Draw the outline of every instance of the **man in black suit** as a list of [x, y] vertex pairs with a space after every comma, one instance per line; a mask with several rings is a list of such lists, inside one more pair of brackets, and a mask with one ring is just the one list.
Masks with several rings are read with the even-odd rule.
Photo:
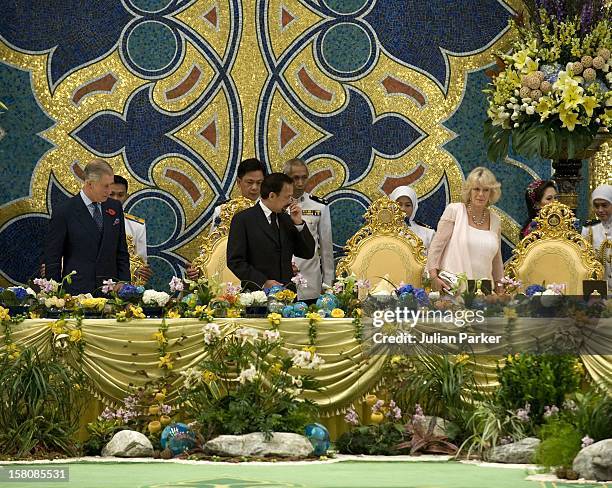
[[[272, 173], [264, 178], [261, 188], [261, 200], [252, 207], [236, 214], [231, 221], [227, 247], [227, 263], [229, 268], [241, 281], [245, 289], [269, 288], [275, 285], [292, 285], [291, 280], [293, 276], [292, 263], [292, 256], [308, 259], [313, 257], [315, 249], [315, 242], [302, 218], [302, 211], [293, 198], [293, 180], [283, 173]], [[288, 207], [290, 214], [284, 212]]]
[[57, 281], [72, 271], [76, 271], [71, 284], [66, 285], [66, 290], [72, 294], [91, 293], [101, 286], [103, 280], [110, 279], [130, 281], [129, 255], [127, 250], [124, 219], [121, 203], [109, 198], [114, 180], [113, 168], [105, 161], [96, 159], [85, 166], [85, 181], [81, 192], [54, 209], [48, 228], [44, 258], [46, 276]]

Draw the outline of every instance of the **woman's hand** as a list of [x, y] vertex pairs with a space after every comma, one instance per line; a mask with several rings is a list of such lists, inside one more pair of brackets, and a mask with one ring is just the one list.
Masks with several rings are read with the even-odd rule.
[[432, 284], [435, 290], [440, 291], [450, 292], [451, 288], [451, 285], [447, 282], [436, 275], [435, 277], [432, 277]]

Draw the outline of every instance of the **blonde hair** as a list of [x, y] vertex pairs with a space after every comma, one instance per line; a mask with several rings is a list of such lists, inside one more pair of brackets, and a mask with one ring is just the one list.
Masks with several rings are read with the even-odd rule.
[[289, 160], [284, 164], [283, 169], [283, 173], [287, 175], [291, 174], [294, 167], [301, 166], [305, 167], [308, 170], [306, 163], [302, 160], [298, 158], [294, 158], [294, 159]]
[[489, 200], [487, 204], [494, 204], [501, 198], [501, 185], [498, 181], [493, 173], [488, 169], [484, 167], [477, 167], [471, 171], [463, 184], [462, 195], [462, 202], [466, 204], [470, 202], [471, 190], [477, 186], [479, 186], [490, 189]]
[[85, 166], [84, 171], [84, 181], [93, 181], [91, 182], [99, 181], [103, 175], [107, 175], [114, 176], [114, 171], [108, 162], [101, 159], [94, 159]]

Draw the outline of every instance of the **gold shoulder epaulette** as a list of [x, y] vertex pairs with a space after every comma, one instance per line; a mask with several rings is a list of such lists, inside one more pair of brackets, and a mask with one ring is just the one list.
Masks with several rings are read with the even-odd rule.
[[145, 223], [145, 220], [143, 219], [128, 213], [124, 213], [124, 217], [129, 220], [137, 222], [143, 224]]

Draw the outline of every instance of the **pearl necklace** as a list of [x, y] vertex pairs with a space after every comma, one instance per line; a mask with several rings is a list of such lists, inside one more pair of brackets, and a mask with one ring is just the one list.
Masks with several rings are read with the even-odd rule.
[[467, 206], [468, 210], [471, 214], [472, 220], [475, 225], [480, 226], [484, 225], [484, 223], [486, 219], [486, 210], [483, 210], [482, 217], [480, 221], [477, 221], [477, 220], [475, 216], [472, 212], [470, 203], [468, 203]]

